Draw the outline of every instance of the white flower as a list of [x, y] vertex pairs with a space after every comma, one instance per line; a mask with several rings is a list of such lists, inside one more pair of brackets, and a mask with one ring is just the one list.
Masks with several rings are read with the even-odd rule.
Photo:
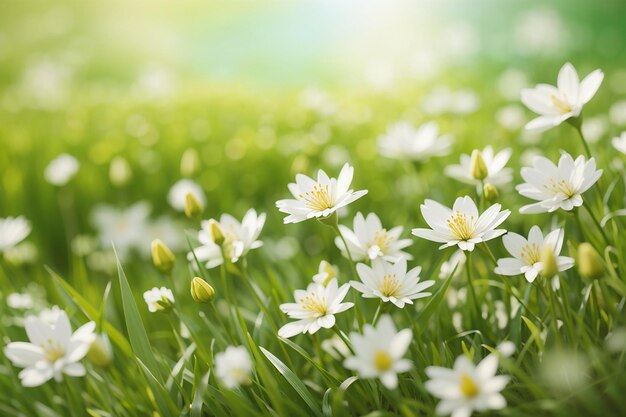
[[439, 135], [439, 128], [436, 122], [429, 122], [422, 125], [417, 129], [407, 122], [399, 122], [389, 127], [386, 133], [378, 138], [378, 147], [381, 154], [386, 157], [400, 159], [407, 159], [419, 161], [424, 161], [434, 156], [443, 156], [448, 155], [452, 144], [452, 137], [449, 135]]
[[[494, 185], [500, 185], [508, 183], [512, 180], [512, 169], [505, 167], [510, 158], [512, 152], [511, 148], [506, 148], [495, 154], [491, 145], [488, 145], [480, 152], [487, 169], [487, 175], [482, 181], [485, 183], [490, 183]], [[460, 158], [460, 165], [451, 165], [445, 168], [446, 175], [464, 183], [473, 184], [477, 184], [481, 182], [472, 175], [471, 155], [466, 154], [462, 154]]]
[[355, 355], [345, 359], [344, 366], [349, 369], [356, 371], [361, 378], [380, 378], [381, 382], [389, 389], [396, 389], [398, 382], [397, 374], [409, 371], [412, 367], [411, 361], [403, 358], [410, 344], [413, 332], [409, 329], [405, 329], [398, 332], [390, 316], [384, 314], [376, 327], [366, 324], [363, 328], [363, 335], [354, 332], [350, 334], [350, 340], [353, 346]]
[[496, 203], [479, 215], [475, 202], [468, 196], [457, 198], [452, 209], [444, 206], [437, 202], [427, 199], [421, 206], [421, 211], [424, 219], [431, 229], [419, 228], [413, 229], [412, 233], [416, 236], [443, 244], [440, 249], [456, 245], [463, 250], [472, 251], [476, 244], [490, 240], [503, 234], [507, 231], [503, 229], [496, 229], [510, 214], [509, 210], [500, 211], [502, 206]]
[[290, 317], [297, 320], [287, 324], [279, 329], [278, 334], [280, 337], [289, 338], [301, 333], [307, 333], [312, 334], [316, 332], [321, 328], [332, 328], [335, 324], [335, 319], [334, 315], [353, 307], [353, 302], [342, 303], [350, 287], [349, 283], [338, 287], [337, 279], [333, 279], [325, 286], [315, 283], [310, 283], [306, 290], [295, 290], [294, 295], [295, 303], [286, 303], [280, 305], [280, 309]]
[[619, 137], [614, 137], [612, 140], [612, 144], [615, 149], [624, 154], [626, 154], [626, 131], [625, 131], [621, 133]]
[[150, 290], [144, 292], [143, 297], [147, 305], [150, 312], [155, 312], [166, 311], [171, 308], [175, 300], [173, 294], [171, 290], [165, 287], [159, 288], [155, 287]]
[[201, 187], [194, 181], [187, 179], [181, 179], [174, 184], [169, 190], [167, 199], [169, 204], [176, 210], [183, 213], [185, 206], [187, 193], [191, 193], [200, 203], [204, 207], [206, 203], [206, 197]]
[[7, 305], [14, 309], [29, 309], [33, 308], [34, 304], [33, 298], [30, 294], [24, 293], [11, 293], [7, 298]]
[[453, 272], [455, 277], [460, 275], [462, 271], [464, 265], [466, 261], [466, 257], [463, 250], [457, 249], [451, 256], [448, 261], [443, 262], [440, 268], [439, 278], [444, 279], [448, 278]]
[[66, 313], [62, 310], [59, 306], [55, 305], [48, 309], [43, 309], [38, 315], [39, 320], [51, 326], [58, 320], [59, 315]]
[[496, 349], [504, 358], [510, 357], [515, 353], [516, 349], [516, 344], [511, 341], [502, 341], [496, 348]]
[[258, 238], [263, 228], [266, 217], [264, 213], [258, 215], [254, 209], [249, 209], [244, 216], [241, 223], [232, 216], [228, 214], [222, 214], [218, 223], [214, 227], [218, 227], [224, 237], [224, 241], [221, 247], [215, 243], [212, 231], [212, 224], [216, 221], [202, 221], [201, 225], [202, 229], [198, 233], [198, 239], [201, 245], [192, 252], [188, 253], [187, 257], [190, 262], [195, 263], [194, 253], [199, 262], [206, 262], [206, 268], [213, 268], [223, 264], [222, 250], [231, 262], [235, 263], [251, 250], [261, 247], [264, 244]]
[[76, 158], [68, 154], [61, 154], [49, 163], [45, 169], [44, 174], [46, 181], [53, 185], [62, 186], [71, 180], [78, 171], [79, 167], [79, 163]]
[[231, 389], [236, 388], [242, 385], [247, 385], [251, 383], [250, 377], [253, 367], [252, 361], [248, 352], [243, 346], [228, 346], [225, 351], [215, 355], [215, 372], [221, 383], [227, 388]]
[[574, 259], [569, 257], [559, 256], [562, 246], [564, 238], [564, 233], [563, 229], [557, 229], [550, 232], [544, 237], [539, 226], [533, 226], [530, 231], [527, 239], [520, 235], [512, 232], [507, 233], [502, 240], [504, 245], [507, 250], [513, 257], [498, 259], [495, 271], [497, 274], [510, 276], [524, 274], [527, 282], [533, 282], [538, 275], [543, 271], [543, 265], [541, 260], [543, 248], [547, 245], [553, 249], [553, 250], [559, 272], [571, 268], [574, 264]]
[[150, 212], [150, 205], [146, 202], [141, 201], [134, 204], [125, 209], [119, 209], [105, 205], [99, 205], [95, 207], [92, 213], [92, 223], [98, 232], [98, 236], [102, 247], [109, 250], [113, 241], [113, 243], [120, 259], [124, 259], [132, 249], [137, 250], [144, 255], [149, 254], [149, 226], [148, 219]]
[[5, 356], [12, 361], [15, 366], [25, 368], [19, 374], [22, 384], [27, 387], [38, 386], [53, 378], [57, 381], [61, 381], [64, 374], [71, 376], [82, 376], [86, 373], [84, 366], [78, 362], [86, 355], [94, 338], [95, 322], [89, 322], [72, 333], [69, 320], [65, 312], [61, 312], [53, 324], [47, 323], [34, 316], [27, 317], [25, 321], [25, 329], [30, 342], [11, 342], [4, 349]]
[[338, 276], [339, 271], [337, 267], [324, 260], [319, 263], [318, 273], [312, 277], [313, 282], [326, 286], [332, 279], [339, 277]]
[[557, 81], [557, 87], [546, 84], [539, 84], [533, 89], [521, 89], [521, 100], [528, 108], [541, 115], [525, 125], [527, 130], [543, 131], [554, 127], [571, 118], [579, 117], [585, 104], [590, 101], [600, 87], [604, 77], [603, 71], [596, 69], [580, 81], [577, 72], [570, 63], [566, 63], [560, 70]]
[[16, 217], [0, 218], [0, 253], [12, 248], [27, 237], [31, 231], [31, 224], [22, 216]]
[[303, 174], [296, 175], [296, 183], [290, 183], [288, 187], [295, 199], [286, 199], [277, 201], [276, 205], [280, 212], [290, 214], [284, 218], [284, 223], [295, 223], [314, 218], [325, 218], [366, 194], [367, 190], [354, 191], [349, 188], [353, 177], [353, 167], [346, 163], [343, 167], [337, 179], [329, 177], [323, 170], [318, 170], [317, 181]]
[[541, 156], [535, 157], [532, 168], [528, 167], [521, 168], [521, 176], [526, 182], [515, 187], [522, 196], [540, 201], [522, 207], [519, 211], [524, 214], [529, 214], [547, 212], [553, 212], [560, 208], [569, 211], [583, 204], [582, 194], [590, 188], [600, 177], [603, 170], [596, 170], [596, 163], [594, 157], [586, 161], [584, 156], [580, 156], [574, 161], [571, 155], [564, 153], [560, 158], [557, 166], [550, 160]]
[[[343, 225], [339, 225], [340, 230], [347, 243], [350, 253], [354, 261], [363, 260], [373, 260], [379, 258], [392, 261], [402, 257], [412, 260], [412, 256], [401, 250], [413, 244], [411, 239], [398, 239], [403, 231], [403, 226], [398, 226], [388, 230], [383, 228], [380, 220], [376, 214], [371, 213], [364, 217], [360, 212], [355, 215], [353, 225], [354, 231]], [[335, 243], [345, 257], [347, 256], [344, 244], [340, 238], [336, 236]]]
[[360, 292], [364, 298], [379, 298], [384, 302], [390, 302], [402, 309], [407, 304], [413, 304], [412, 300], [426, 297], [432, 294], [428, 292], [422, 292], [426, 289], [434, 285], [434, 281], [430, 280], [421, 282], [419, 275], [421, 271], [421, 267], [416, 267], [407, 272], [407, 260], [404, 258], [399, 258], [394, 264], [390, 263], [380, 259], [373, 260], [371, 268], [362, 263], [357, 264], [357, 272], [362, 282], [354, 281], [350, 282], [351, 286]]
[[498, 360], [496, 355], [491, 354], [485, 357], [476, 367], [465, 355], [459, 356], [455, 361], [453, 369], [433, 366], [427, 367], [425, 371], [430, 380], [426, 381], [425, 386], [430, 393], [441, 400], [437, 406], [436, 413], [440, 415], [450, 415], [454, 417], [468, 417], [475, 411], [497, 410], [502, 409], [506, 406], [506, 400], [500, 393], [509, 381], [510, 377], [501, 375], [496, 376]]

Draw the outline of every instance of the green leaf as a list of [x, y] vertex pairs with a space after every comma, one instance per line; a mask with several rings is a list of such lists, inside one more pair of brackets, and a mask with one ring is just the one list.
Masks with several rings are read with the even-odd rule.
[[423, 323], [427, 323], [429, 319], [435, 311], [439, 306], [444, 297], [448, 287], [455, 273], [458, 266], [458, 264], [450, 274], [443, 284], [439, 288], [431, 298], [418, 318], [417, 321]]

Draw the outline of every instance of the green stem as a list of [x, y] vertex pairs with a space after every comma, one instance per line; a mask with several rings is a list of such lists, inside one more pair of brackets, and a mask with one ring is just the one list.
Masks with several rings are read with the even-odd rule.
[[350, 341], [341, 331], [336, 324], [332, 329], [337, 334], [347, 347], [350, 351], [353, 355], [354, 354], [354, 350]]
[[468, 280], [468, 284], [471, 301], [474, 307], [477, 321], [481, 319], [481, 314], [477, 298], [474, 287], [472, 275], [471, 260], [471, 252], [466, 252], [466, 269]]
[[376, 310], [374, 316], [372, 320], [372, 326], [376, 326], [378, 319], [379, 319], [384, 306], [384, 303], [381, 299]]
[[592, 211], [587, 205], [587, 204], [583, 203], [583, 206], [586, 210], [590, 216], [592, 220], [600, 232], [606, 245], [610, 247], [610, 244], [607, 236], [604, 230]]
[[581, 116], [569, 120], [570, 123], [575, 129], [578, 133], [579, 138], [580, 138], [586, 153], [587, 157], [590, 158], [592, 157], [590, 149], [586, 140], [584, 137], [581, 126], [582, 126], [582, 116]]

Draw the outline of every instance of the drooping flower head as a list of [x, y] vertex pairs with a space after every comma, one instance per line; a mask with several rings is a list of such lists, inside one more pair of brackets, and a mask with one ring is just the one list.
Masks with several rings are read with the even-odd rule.
[[197, 183], [189, 179], [181, 179], [174, 184], [170, 189], [167, 196], [168, 202], [175, 210], [182, 212], [185, 208], [187, 194], [191, 193], [203, 208], [206, 203], [206, 198], [203, 190]]
[[544, 271], [544, 266], [542, 260], [542, 255], [547, 248], [553, 252], [558, 271], [563, 271], [571, 268], [574, 264], [574, 259], [570, 257], [559, 256], [561, 250], [564, 238], [564, 233], [563, 229], [557, 229], [550, 232], [544, 237], [539, 226], [533, 226], [530, 231], [527, 239], [518, 234], [510, 232], [503, 236], [502, 242], [507, 250], [513, 257], [498, 259], [495, 271], [498, 274], [510, 276], [523, 274], [528, 282], [533, 282], [539, 274]]
[[366, 194], [368, 190], [353, 191], [350, 187], [353, 176], [353, 167], [346, 163], [343, 167], [337, 179], [329, 177], [323, 170], [318, 170], [317, 181], [303, 174], [296, 175], [296, 182], [288, 185], [290, 191], [295, 199], [287, 199], [276, 201], [278, 210], [289, 215], [283, 219], [284, 223], [295, 223], [314, 218], [325, 218], [335, 213], [338, 209], [347, 205]]
[[146, 303], [150, 312], [165, 312], [169, 311], [172, 307], [174, 303], [174, 296], [171, 290], [165, 287], [155, 287], [150, 290], [145, 292], [144, 292], [143, 296]]
[[556, 126], [569, 119], [579, 117], [585, 104], [591, 100], [599, 88], [605, 76], [601, 70], [596, 69], [580, 81], [576, 70], [570, 63], [566, 63], [559, 72], [556, 87], [548, 84], [538, 84], [535, 88], [521, 89], [521, 100], [528, 108], [537, 113], [538, 117], [526, 124], [526, 130], [544, 131]]
[[356, 371], [361, 378], [380, 378], [381, 382], [389, 389], [397, 388], [398, 380], [397, 374], [409, 371], [412, 367], [411, 361], [403, 358], [410, 344], [412, 337], [412, 332], [409, 328], [398, 332], [390, 316], [382, 315], [376, 328], [368, 324], [364, 326], [362, 335], [354, 332], [350, 334], [350, 340], [354, 348], [354, 355], [345, 359], [344, 366], [349, 369]]
[[520, 213], [529, 214], [547, 212], [553, 212], [560, 208], [567, 212], [583, 204], [582, 194], [590, 188], [602, 175], [603, 170], [596, 170], [596, 163], [594, 157], [587, 160], [582, 155], [573, 160], [571, 155], [564, 153], [560, 158], [557, 166], [547, 158], [538, 155], [533, 161], [533, 167], [524, 167], [521, 171], [521, 176], [526, 182], [516, 186], [517, 191], [523, 196], [539, 202], [524, 206], [520, 209]]
[[[342, 224], [338, 226], [348, 246], [350, 253], [354, 261], [365, 260], [373, 260], [378, 258], [382, 258], [391, 261], [397, 260], [401, 257], [412, 260], [412, 256], [401, 250], [411, 245], [411, 239], [399, 239], [403, 231], [403, 226], [394, 227], [389, 230], [383, 228], [380, 220], [376, 214], [370, 213], [365, 217], [359, 212], [355, 216], [352, 230]], [[340, 237], [336, 237], [335, 243], [345, 257], [347, 257], [344, 245]]]
[[345, 303], [342, 302], [350, 288], [350, 284], [345, 284], [339, 287], [336, 279], [332, 279], [326, 286], [316, 283], [309, 284], [306, 290], [295, 290], [294, 295], [295, 303], [286, 303], [280, 305], [280, 309], [290, 317], [297, 320], [283, 326], [278, 332], [279, 337], [289, 338], [301, 333], [307, 333], [312, 334], [316, 332], [321, 328], [332, 328], [335, 324], [335, 317], [334, 315], [353, 307], [353, 303], [349, 302]]
[[95, 337], [95, 322], [89, 322], [72, 333], [70, 322], [65, 312], [61, 310], [53, 323], [48, 323], [35, 316], [30, 316], [25, 319], [25, 329], [30, 342], [11, 342], [4, 349], [5, 356], [16, 366], [25, 368], [18, 374], [23, 386], [30, 387], [38, 386], [53, 378], [57, 381], [62, 381], [64, 374], [70, 376], [82, 376], [86, 373], [85, 368], [79, 361], [86, 355]]
[[386, 133], [382, 135], [378, 138], [378, 147], [381, 154], [386, 157], [398, 159], [406, 159], [418, 161], [424, 161], [434, 156], [444, 156], [449, 153], [453, 140], [450, 135], [439, 135], [439, 128], [436, 122], [428, 122], [415, 129], [409, 122], [399, 122], [389, 127]]
[[405, 258], [399, 258], [394, 264], [390, 263], [380, 259], [373, 260], [371, 268], [365, 264], [361, 263], [357, 265], [357, 271], [361, 282], [355, 281], [350, 282], [351, 286], [360, 292], [364, 298], [379, 298], [384, 302], [390, 302], [402, 309], [407, 304], [413, 304], [412, 300], [426, 297], [431, 295], [431, 293], [423, 291], [435, 284], [433, 280], [421, 282], [419, 275], [421, 271], [421, 267], [416, 267], [407, 272], [407, 262]]
[[475, 202], [468, 196], [457, 198], [452, 209], [432, 200], [427, 199], [421, 206], [421, 212], [430, 229], [422, 228], [415, 228], [412, 232], [415, 236], [441, 243], [440, 249], [456, 245], [463, 250], [472, 251], [476, 244], [490, 240], [503, 234], [507, 231], [503, 229], [496, 229], [510, 214], [509, 210], [501, 210], [501, 204], [494, 204], [479, 215]]

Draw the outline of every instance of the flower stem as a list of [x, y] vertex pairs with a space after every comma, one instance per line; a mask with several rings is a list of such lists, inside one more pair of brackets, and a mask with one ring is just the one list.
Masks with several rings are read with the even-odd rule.
[[606, 245], [610, 246], [609, 240], [604, 230], [592, 211], [587, 205], [583, 203], [583, 206], [586, 210], [590, 216], [592, 220], [600, 232]]
[[354, 350], [350, 341], [346, 335], [339, 329], [337, 325], [336, 325], [332, 327], [333, 330], [345, 344], [352, 354], [354, 354]]
[[465, 263], [467, 273], [469, 290], [470, 297], [475, 310], [476, 319], [480, 320], [481, 316], [480, 310], [477, 298], [474, 287], [472, 275], [471, 260], [471, 252], [468, 252], [466, 256], [466, 265]]
[[381, 300], [379, 303], [372, 320], [372, 326], [375, 326], [377, 323], [379, 318], [384, 307], [384, 302]]
[[581, 126], [582, 126], [582, 116], [578, 116], [580, 117], [573, 118], [569, 120], [570, 123], [575, 129], [578, 133], [579, 138], [580, 138], [586, 153], [587, 157], [590, 158], [592, 157], [590, 149], [586, 140], [584, 137]]

